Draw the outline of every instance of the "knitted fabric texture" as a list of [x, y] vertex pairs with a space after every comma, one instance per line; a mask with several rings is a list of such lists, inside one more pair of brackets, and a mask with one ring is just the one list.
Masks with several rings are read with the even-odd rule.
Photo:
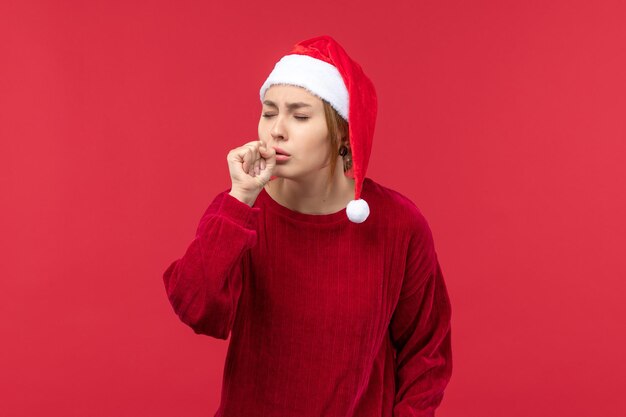
[[183, 256], [170, 264], [164, 272], [163, 279], [169, 301], [178, 317], [196, 333], [224, 340], [230, 338], [224, 371], [220, 405], [215, 417], [279, 416], [284, 417], [398, 417], [433, 416], [442, 399], [452, 372], [451, 335], [451, 306], [429, 225], [417, 206], [406, 197], [365, 177], [363, 195], [375, 209], [366, 223], [358, 225], [346, 219], [345, 209], [335, 213], [318, 215], [297, 212], [279, 204], [263, 189], [251, 207], [223, 191], [214, 198], [200, 219], [196, 234]]

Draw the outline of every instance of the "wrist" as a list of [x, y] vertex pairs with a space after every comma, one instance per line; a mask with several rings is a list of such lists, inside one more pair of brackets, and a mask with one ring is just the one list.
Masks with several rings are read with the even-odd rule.
[[243, 193], [240, 193], [236, 191], [231, 190], [228, 194], [251, 207], [252, 207], [256, 199], [256, 198], [250, 196]]

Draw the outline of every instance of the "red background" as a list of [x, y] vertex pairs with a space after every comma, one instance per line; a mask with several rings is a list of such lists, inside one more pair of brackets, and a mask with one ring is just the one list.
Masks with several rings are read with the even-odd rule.
[[454, 373], [437, 416], [625, 416], [625, 341], [626, 155], [626, 7], [622, 1], [455, 1], [347, 2], [55, 1], [2, 1], [0, 7], [1, 266], [0, 296], [2, 345], [0, 359], [2, 416], [212, 416], [218, 405], [227, 342], [196, 335], [176, 318], [166, 298], [161, 276], [168, 264], [183, 254], [194, 235], [199, 217], [216, 194], [230, 186], [226, 157], [228, 150], [256, 138], [260, 113], [259, 88], [277, 60], [297, 41], [321, 34], [333, 35], [371, 76], [379, 94], [379, 114], [368, 176], [412, 198], [431, 224], [453, 306]]

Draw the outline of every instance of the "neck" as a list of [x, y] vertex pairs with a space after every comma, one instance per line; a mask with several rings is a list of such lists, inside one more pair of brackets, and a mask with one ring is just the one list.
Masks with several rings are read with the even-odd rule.
[[328, 184], [327, 179], [328, 172], [324, 171], [306, 178], [290, 178], [278, 177], [266, 184], [265, 189], [272, 198], [280, 204], [292, 210], [307, 214], [327, 214], [334, 213], [346, 207], [349, 202], [354, 198], [354, 179], [348, 177], [343, 173], [342, 164], [338, 163], [332, 180]]

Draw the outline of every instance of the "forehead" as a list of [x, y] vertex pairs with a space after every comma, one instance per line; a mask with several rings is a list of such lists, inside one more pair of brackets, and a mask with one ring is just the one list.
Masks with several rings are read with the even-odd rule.
[[275, 84], [268, 88], [265, 93], [264, 99], [280, 104], [283, 102], [303, 102], [309, 104], [313, 107], [322, 106], [322, 100], [304, 88], [299, 86], [283, 84]]

